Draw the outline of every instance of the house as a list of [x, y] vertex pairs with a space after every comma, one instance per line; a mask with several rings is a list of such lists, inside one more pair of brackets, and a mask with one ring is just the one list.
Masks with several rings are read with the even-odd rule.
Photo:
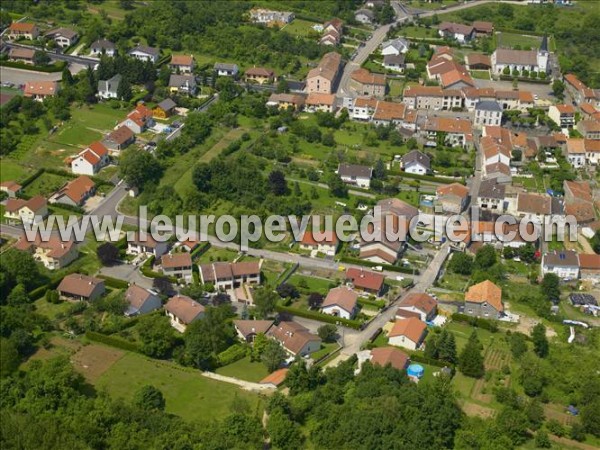
[[285, 381], [287, 374], [289, 370], [288, 368], [283, 368], [276, 370], [268, 375], [258, 382], [262, 385], [268, 386], [275, 389], [281, 385]]
[[119, 124], [119, 126], [125, 126], [129, 128], [135, 134], [139, 134], [143, 132], [148, 128], [154, 125], [153, 114], [152, 110], [147, 107], [143, 103], [139, 103], [134, 110], [129, 113], [124, 121]]
[[403, 102], [408, 108], [415, 109], [446, 110], [450, 110], [454, 108], [462, 108], [463, 104], [463, 98], [461, 90], [455, 89], [443, 89], [438, 86], [410, 86], [404, 90], [403, 97]]
[[79, 36], [77, 32], [73, 30], [61, 27], [49, 31], [45, 33], [45, 37], [54, 40], [57, 45], [58, 46], [64, 49], [70, 47], [75, 44], [79, 40]]
[[369, 72], [367, 69], [361, 68], [351, 73], [350, 78], [350, 88], [356, 91], [360, 95], [380, 98], [386, 95], [386, 79], [385, 75], [373, 73]]
[[346, 271], [346, 281], [350, 283], [354, 290], [374, 295], [378, 297], [383, 294], [385, 277], [383, 274], [370, 271], [360, 268], [348, 268]]
[[93, 301], [102, 296], [105, 292], [105, 285], [104, 280], [77, 273], [71, 273], [73, 274], [66, 275], [60, 283], [57, 288], [60, 297], [68, 300], [87, 301]]
[[466, 65], [469, 70], [490, 70], [492, 67], [491, 60], [489, 56], [484, 54], [478, 53], [471, 53], [465, 56], [465, 61]]
[[199, 247], [200, 243], [194, 238], [186, 238], [188, 239], [179, 242], [179, 245], [182, 251], [185, 251], [189, 253], [195, 252], [194, 251]]
[[566, 156], [568, 161], [573, 167], [577, 169], [585, 166], [586, 161], [586, 157], [585, 140], [580, 138], [568, 138], [566, 145]]
[[310, 93], [307, 97], [305, 103], [306, 111], [309, 112], [317, 112], [317, 111], [333, 113], [336, 109], [336, 97], [334, 94]]
[[116, 129], [106, 136], [102, 143], [105, 147], [114, 152], [119, 152], [128, 146], [135, 141], [135, 135], [133, 131], [128, 127], [123, 125]]
[[172, 55], [171, 60], [169, 64], [170, 69], [176, 73], [185, 74], [189, 74], [193, 73], [195, 62], [193, 55]]
[[585, 139], [596, 140], [600, 140], [600, 121], [596, 120], [582, 120], [578, 122], [576, 127], [579, 132]]
[[49, 200], [51, 204], [57, 203], [72, 206], [82, 206], [89, 197], [93, 196], [96, 190], [96, 185], [87, 175], [81, 175], [75, 179], [70, 181], [54, 194], [52, 196]]
[[479, 101], [475, 106], [474, 127], [481, 127], [489, 125], [496, 126], [500, 126], [502, 121], [502, 109], [499, 104], [495, 101]]
[[578, 256], [579, 260], [580, 276], [581, 279], [596, 282], [600, 282], [600, 255], [596, 254], [579, 254]]
[[193, 266], [190, 254], [186, 252], [181, 252], [179, 253], [174, 253], [162, 255], [161, 262], [162, 271], [164, 275], [182, 279], [188, 282], [192, 282], [192, 268]]
[[270, 10], [261, 8], [254, 8], [249, 12], [250, 16], [250, 20], [255, 23], [259, 23], [264, 24], [268, 26], [278, 26], [280, 27], [292, 22], [296, 15], [292, 12]]
[[583, 224], [595, 221], [595, 211], [591, 188], [589, 182], [583, 181], [564, 181], [563, 186], [564, 193], [565, 215], [573, 216], [579, 224]]
[[457, 23], [447, 22], [442, 22], [438, 27], [438, 33], [440, 37], [448, 39], [454, 39], [462, 44], [469, 42], [473, 38], [475, 30], [473, 26], [466, 25]]
[[319, 45], [336, 46], [340, 43], [343, 32], [343, 23], [339, 18], [335, 18], [323, 24], [323, 29], [324, 33], [319, 41]]
[[98, 80], [98, 97], [104, 99], [119, 99], [119, 86], [122, 80], [122, 76], [119, 74], [117, 74], [108, 80]]
[[469, 195], [469, 189], [464, 185], [457, 183], [453, 183], [446, 185], [442, 185], [436, 189], [437, 203], [441, 205], [443, 213], [459, 214], [466, 208]]
[[385, 69], [397, 72], [403, 72], [406, 67], [405, 61], [405, 57], [402, 53], [401, 55], [385, 55], [383, 59], [383, 66]]
[[542, 257], [542, 275], [549, 273], [553, 273], [564, 281], [578, 280], [579, 276], [580, 266], [578, 253], [572, 250], [565, 250], [557, 251], [545, 253]]
[[312, 229], [307, 229], [299, 243], [299, 247], [304, 250], [316, 251], [316, 252], [324, 254], [328, 256], [333, 256], [337, 251], [339, 243], [337, 236], [335, 232], [327, 231], [315, 234]]
[[502, 289], [487, 279], [486, 281], [470, 286], [465, 295], [465, 301], [464, 314], [476, 317], [481, 317], [494, 319], [498, 319], [503, 315], [504, 309], [502, 301]]
[[42, 240], [39, 234], [36, 234], [35, 240], [29, 242], [24, 234], [14, 246], [17, 250], [26, 251], [32, 254], [35, 260], [40, 261], [48, 270], [57, 270], [67, 266], [78, 257], [78, 251], [77, 246], [74, 241], [65, 241], [61, 240], [59, 235], [55, 234], [51, 235], [47, 241]]
[[37, 26], [33, 23], [21, 22], [12, 22], [8, 28], [8, 40], [14, 40], [21, 39], [34, 40], [38, 38], [39, 34], [39, 30]]
[[18, 221], [31, 224], [42, 221], [48, 214], [47, 200], [43, 196], [39, 195], [27, 200], [16, 198], [9, 198], [5, 204], [5, 208], [4, 217], [11, 223]]
[[157, 63], [160, 55], [160, 50], [157, 48], [142, 45], [138, 45], [130, 50], [129, 50], [128, 54], [129, 56], [145, 62], [151, 62], [155, 65]]
[[359, 9], [359, 10], [355, 12], [355, 16], [354, 16], [356, 21], [363, 24], [369, 24], [373, 23], [375, 19], [375, 15], [374, 14], [371, 10], [365, 9]]
[[512, 176], [510, 166], [504, 163], [500, 162], [495, 162], [497, 163], [488, 164], [483, 167], [483, 174], [484, 178], [489, 179], [495, 179], [497, 183], [503, 183], [510, 184], [512, 180]]
[[178, 294], [168, 299], [164, 307], [167, 316], [170, 320], [171, 326], [181, 333], [185, 332], [188, 325], [195, 321], [203, 318], [205, 311], [205, 307], [189, 297]]
[[26, 48], [14, 47], [16, 48], [10, 48], [8, 55], [10, 61], [21, 62], [28, 64], [34, 64], [33, 59], [34, 59], [35, 51], [34, 49]]
[[483, 209], [494, 211], [502, 212], [506, 210], [505, 197], [506, 186], [503, 184], [499, 184], [496, 178], [491, 178], [482, 180], [479, 191], [479, 195], [477, 201], [478, 206]]
[[384, 367], [388, 365], [398, 370], [405, 370], [409, 362], [409, 356], [403, 352], [396, 348], [390, 347], [377, 347], [370, 350], [370, 362], [374, 365]]
[[182, 75], [172, 74], [170, 76], [168, 88], [171, 93], [182, 94], [186, 94], [192, 96], [196, 95], [197, 88], [197, 84], [195, 76], [191, 75]]
[[557, 211], [553, 211], [553, 198], [546, 194], [542, 194], [521, 192], [517, 194], [517, 198], [516, 211], [512, 214], [520, 218], [526, 218], [529, 220], [534, 220], [541, 222], [545, 216], [549, 216]]
[[341, 71], [341, 55], [335, 52], [331, 52], [324, 55], [316, 68], [309, 70], [306, 81], [306, 93], [320, 93], [331, 94], [335, 92], [338, 78]]
[[286, 109], [291, 108], [295, 110], [301, 110], [305, 103], [305, 99], [304, 95], [299, 94], [277, 93], [272, 93], [267, 102], [267, 106], [277, 106], [278, 109]]
[[339, 163], [337, 173], [343, 182], [367, 189], [369, 188], [373, 169], [367, 166]]
[[534, 107], [534, 98], [531, 92], [521, 90], [517, 91], [496, 91], [496, 101], [501, 105], [503, 110], [518, 110], [522, 112], [527, 112], [528, 109]]
[[128, 304], [127, 310], [125, 311], [125, 315], [129, 317], [134, 316], [147, 314], [162, 307], [162, 303], [160, 297], [153, 291], [134, 284], [130, 285], [125, 293], [125, 300]]
[[583, 120], [593, 120], [597, 121], [600, 120], [600, 111], [597, 110], [592, 104], [588, 103], [583, 103], [579, 105], [579, 107], [581, 111], [581, 115]]
[[221, 76], [236, 77], [239, 71], [237, 64], [223, 63], [214, 63], [214, 71], [216, 72], [217, 76]]
[[427, 174], [431, 172], [431, 161], [429, 156], [417, 150], [413, 150], [408, 153], [402, 156], [401, 162], [402, 168], [405, 172], [413, 174], [418, 174], [422, 175]]
[[471, 122], [467, 119], [440, 117], [430, 117], [426, 122], [422, 129], [422, 133], [424, 133], [429, 145], [433, 144], [436, 145], [438, 135], [443, 136], [444, 144], [452, 147], [459, 146], [465, 148], [469, 147], [472, 143], [473, 133]]
[[0, 183], [0, 191], [5, 192], [9, 198], [15, 198], [20, 195], [22, 190], [22, 186], [19, 184], [11, 180], [12, 181], [7, 181]]
[[572, 128], [575, 123], [575, 116], [576, 110], [572, 105], [562, 104], [557, 105], [550, 105], [548, 112], [548, 117], [553, 120], [556, 124], [562, 128]]
[[346, 286], [340, 286], [330, 290], [323, 302], [322, 307], [322, 312], [325, 314], [331, 315], [345, 319], [352, 319], [356, 313], [358, 294], [348, 287]]
[[175, 110], [177, 106], [175, 102], [171, 98], [167, 98], [162, 101], [152, 110], [153, 116], [158, 119], [168, 119], [171, 115], [175, 114]]
[[492, 22], [480, 21], [474, 21], [472, 25], [474, 29], [476, 36], [491, 36], [493, 33], [494, 27]]
[[396, 38], [396, 39], [385, 41], [381, 46], [381, 55], [386, 56], [392, 55], [397, 56], [402, 54], [406, 54], [409, 50], [410, 45], [408, 40], [401, 38]]
[[503, 48], [497, 48], [492, 54], [491, 59], [493, 72], [497, 74], [502, 74], [507, 68], [511, 75], [515, 69], [520, 73], [526, 70], [529, 72], [543, 72], [547, 73], [549, 68], [548, 63], [549, 57], [547, 37], [544, 37], [541, 45], [538, 50], [515, 50]]
[[159, 258], [167, 252], [169, 243], [156, 241], [151, 235], [150, 233], [146, 233], [143, 237], [140, 232], [136, 231], [131, 240], [128, 240], [128, 247], [126, 252], [129, 254], [138, 255], [146, 254], [154, 256], [155, 258]]
[[25, 85], [24, 94], [25, 97], [29, 97], [37, 101], [43, 101], [45, 98], [52, 97], [57, 94], [60, 89], [60, 84], [56, 81], [27, 81]]
[[215, 289], [221, 290], [233, 289], [244, 284], [260, 284], [261, 274], [261, 261], [248, 261], [246, 262], [238, 262], [234, 263], [224, 262], [217, 262], [209, 264], [203, 264], [199, 266], [199, 270], [200, 280], [203, 285], [209, 283], [214, 285]]
[[273, 70], [260, 67], [254, 67], [249, 69], [245, 73], [245, 77], [246, 81], [262, 85], [263, 84], [272, 84], [275, 78], [275, 74]]
[[600, 164], [600, 140], [584, 139], [585, 154], [587, 163], [592, 165], [596, 165]]
[[427, 326], [424, 322], [415, 317], [410, 317], [405, 319], [398, 319], [388, 334], [388, 342], [390, 345], [397, 346], [412, 350], [416, 350], [423, 344], [427, 331]]
[[438, 302], [432, 297], [425, 293], [410, 293], [401, 300], [396, 313], [396, 318], [401, 318], [416, 317], [412, 314], [417, 314], [417, 316], [422, 322], [432, 321], [437, 314]]
[[277, 325], [273, 325], [267, 332], [267, 336], [274, 339], [279, 342], [286, 351], [293, 356], [306, 356], [320, 349], [321, 344], [321, 340], [318, 336], [313, 334], [307, 329], [298, 323], [291, 321], [282, 321]]
[[589, 104], [600, 107], [600, 94], [596, 91], [590, 88], [578, 79], [576, 75], [572, 74], [565, 74], [564, 79], [565, 85], [567, 90], [571, 95], [577, 104], [581, 107], [585, 104]]
[[368, 226], [369, 238], [361, 240], [359, 258], [368, 261], [383, 264], [393, 264], [397, 259], [404, 246], [411, 228], [417, 225], [412, 219], [418, 215], [418, 209], [399, 199], [394, 198], [380, 200], [376, 205], [380, 210], [380, 214], [375, 214], [372, 223]]
[[247, 343], [253, 343], [255, 339], [258, 334], [266, 334], [273, 325], [275, 323], [271, 320], [234, 320], [233, 323], [236, 331], [240, 339]]
[[110, 57], [114, 57], [116, 55], [117, 51], [116, 45], [112, 42], [108, 40], [104, 39], [99, 39], [92, 43], [90, 47], [90, 55], [94, 56], [98, 56], [105, 55]]
[[385, 126], [396, 125], [405, 125], [408, 115], [406, 112], [406, 106], [402, 103], [390, 102], [379, 100], [372, 98], [357, 98], [352, 100], [349, 110], [351, 120], [369, 121], [378, 126], [381, 125]]

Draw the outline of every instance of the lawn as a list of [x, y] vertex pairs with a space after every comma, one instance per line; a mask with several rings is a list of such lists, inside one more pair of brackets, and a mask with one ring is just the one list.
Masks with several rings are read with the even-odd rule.
[[237, 397], [247, 400], [253, 410], [261, 401], [257, 395], [240, 389], [234, 385], [220, 382], [203, 377], [198, 371], [181, 367], [169, 362], [152, 360], [135, 353], [126, 353], [123, 357], [108, 369], [95, 383], [96, 388], [105, 390], [112, 396], [131, 400], [135, 392], [144, 385], [151, 384], [160, 389], [166, 399], [166, 411], [190, 421], [204, 421], [225, 416], [231, 412], [231, 402]]
[[13, 161], [3, 158], [0, 162], [0, 180], [2, 182], [11, 180], [14, 181], [19, 181], [24, 179], [32, 173], [32, 170], [26, 167], [24, 167]]
[[232, 377], [252, 382], [258, 382], [264, 378], [270, 373], [262, 362], [253, 362], [250, 360], [250, 356], [246, 356], [245, 358], [223, 367], [218, 368], [215, 372], [221, 375]]
[[231, 262], [238, 256], [238, 252], [224, 248], [220, 248], [212, 247], [203, 254], [198, 258], [198, 264], [202, 264], [220, 261], [227, 261]]
[[318, 292], [322, 294], [326, 294], [330, 288], [331, 280], [318, 278], [296, 274], [293, 274], [288, 281], [290, 283], [301, 289], [304, 289], [309, 292]]
[[435, 39], [440, 38], [438, 34], [438, 30], [433, 28], [420, 27], [416, 26], [407, 26], [399, 29], [397, 35], [409, 38], [413, 38], [424, 39], [422, 38]]
[[393, 97], [399, 97], [401, 96], [403, 92], [404, 84], [403, 80], [397, 80], [393, 79], [389, 81], [389, 95]]
[[198, 162], [208, 163], [214, 158], [218, 156], [227, 146], [241, 137], [247, 130], [243, 127], [239, 127], [230, 131], [224, 136], [212, 147], [198, 159]]
[[419, 0], [410, 0], [405, 3], [409, 8], [429, 10], [435, 10], [458, 4], [458, 1], [454, 0], [443, 0], [440, 2], [431, 2]]
[[460, 352], [467, 342], [473, 331], [476, 329], [479, 340], [484, 347], [484, 351], [492, 341], [493, 335], [491, 332], [480, 328], [475, 328], [466, 324], [455, 322], [451, 322], [446, 327], [447, 330], [453, 333], [456, 339], [457, 351]]
[[490, 80], [490, 75], [489, 71], [485, 70], [471, 70], [470, 73], [473, 78], [477, 79]]
[[48, 196], [56, 191], [71, 179], [64, 176], [46, 172], [44, 172], [31, 183], [24, 190], [27, 195], [32, 196], [39, 195]]
[[311, 354], [311, 358], [316, 361], [331, 353], [336, 350], [339, 346], [337, 343], [334, 342], [332, 343], [321, 344], [321, 349]]
[[537, 36], [523, 35], [511, 33], [501, 32], [497, 32], [496, 37], [497, 47], [502, 48], [509, 48], [525, 50], [538, 48], [541, 43], [541, 38]]
[[311, 27], [318, 23], [300, 19], [294, 19], [291, 23], [284, 26], [281, 30], [286, 32], [296, 37], [317, 36], [320, 34]]

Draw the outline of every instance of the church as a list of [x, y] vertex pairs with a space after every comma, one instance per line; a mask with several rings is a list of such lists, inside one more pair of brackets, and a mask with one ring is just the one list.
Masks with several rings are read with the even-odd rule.
[[547, 35], [543, 37], [539, 50], [516, 50], [500, 48], [495, 50], [491, 57], [492, 67], [493, 73], [498, 74], [502, 74], [507, 66], [512, 73], [515, 68], [521, 73], [525, 70], [532, 72], [543, 72], [548, 73], [548, 64], [549, 56]]

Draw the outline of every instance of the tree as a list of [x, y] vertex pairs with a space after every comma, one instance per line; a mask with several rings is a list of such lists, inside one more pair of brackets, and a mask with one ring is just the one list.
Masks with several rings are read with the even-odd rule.
[[334, 137], [333, 133], [329, 132], [322, 135], [321, 142], [324, 145], [330, 147], [334, 147], [336, 143]]
[[273, 170], [269, 175], [268, 180], [270, 189], [273, 194], [278, 196], [282, 196], [287, 194], [288, 190], [287, 182], [284, 175], [282, 171], [278, 170]]
[[587, 432], [597, 437], [600, 437], [600, 416], [597, 411], [600, 411], [600, 397], [597, 397], [591, 401], [587, 402], [581, 409], [581, 422], [586, 432]]
[[45, 294], [45, 300], [49, 303], [56, 304], [60, 302], [58, 291], [50, 289], [48, 289]]
[[234, 340], [234, 331], [230, 321], [232, 315], [232, 311], [230, 305], [223, 305], [218, 307], [207, 307], [203, 319], [192, 322], [187, 328], [184, 334], [185, 350], [185, 355], [187, 363], [201, 369], [209, 369], [213, 367], [213, 363], [217, 355], [228, 348]]
[[277, 93], [285, 93], [289, 92], [289, 87], [287, 82], [285, 78], [280, 78], [280, 79], [278, 82], [276, 90]]
[[518, 359], [526, 353], [528, 349], [526, 336], [522, 333], [518, 332], [514, 332], [509, 336], [509, 341], [511, 352], [514, 358]]
[[476, 331], [473, 331], [466, 345], [460, 355], [458, 363], [459, 369], [464, 375], [475, 378], [479, 378], [483, 376], [485, 372], [484, 365], [484, 359], [481, 350], [481, 346], [478, 339]]
[[62, 74], [62, 82], [65, 87], [71, 86], [74, 84], [74, 80], [72, 75], [69, 69], [68, 65], [63, 69]]
[[270, 414], [266, 428], [270, 438], [271, 443], [274, 448], [289, 450], [302, 448], [302, 445], [304, 440], [303, 435], [298, 425], [294, 422], [280, 409], [277, 409]]
[[538, 430], [535, 436], [535, 444], [536, 448], [551, 448], [552, 446], [548, 433], [543, 429], [539, 429], [541, 430]]
[[169, 295], [173, 293], [173, 287], [169, 279], [161, 276], [162, 277], [157, 277], [153, 279], [153, 288], [157, 290], [160, 294], [165, 295]]
[[327, 182], [329, 189], [331, 193], [334, 197], [343, 198], [348, 198], [348, 187], [341, 179], [336, 173], [330, 173], [327, 178]]
[[336, 325], [330, 324], [326, 324], [319, 327], [317, 331], [319, 336], [323, 341], [328, 343], [335, 342], [338, 334]]
[[256, 290], [254, 296], [255, 310], [258, 317], [263, 318], [267, 318], [274, 310], [277, 303], [277, 294], [271, 290], [267, 288], [261, 288], [263, 289]]
[[276, 289], [281, 298], [286, 298], [295, 299], [299, 297], [300, 294], [295, 286], [289, 283], [283, 283]]
[[503, 71], [502, 71], [504, 75], [510, 75], [510, 67], [506, 66], [507, 67], [504, 67]]
[[493, 266], [497, 262], [497, 258], [496, 251], [492, 245], [486, 244], [479, 249], [476, 254], [474, 264], [477, 269], [488, 269]]
[[117, 88], [117, 97], [125, 101], [130, 101], [133, 96], [131, 86], [129, 82], [126, 78], [122, 78]]
[[386, 177], [386, 168], [385, 164], [381, 158], [379, 158], [376, 162], [374, 167], [373, 170], [373, 178], [380, 180], [384, 180]]
[[466, 253], [462, 252], [458, 252], [452, 254], [450, 261], [448, 265], [449, 270], [455, 273], [466, 275], [471, 275], [473, 268], [473, 258]]
[[134, 404], [140, 408], [148, 411], [157, 410], [164, 411], [166, 402], [161, 391], [155, 387], [150, 385], [143, 385], [134, 395]]
[[562, 101], [564, 98], [565, 84], [561, 80], [557, 79], [553, 81], [552, 88], [553, 93], [558, 99]]
[[34, 65], [39, 66], [45, 66], [49, 64], [51, 60], [49, 56], [48, 56], [46, 52], [38, 50], [37, 49], [34, 53], [33, 60]]
[[544, 276], [540, 285], [541, 292], [545, 297], [546, 299], [555, 304], [559, 302], [560, 298], [560, 279], [556, 274], [552, 273], [548, 273], [544, 275]]
[[4, 338], [0, 338], [0, 377], [4, 377], [9, 375], [16, 371], [19, 366], [21, 358], [17, 349], [15, 345], [9, 340]]
[[534, 346], [534, 351], [537, 356], [541, 358], [548, 356], [549, 350], [549, 344], [546, 335], [546, 328], [542, 322], [535, 325], [532, 331], [532, 338]]
[[160, 164], [152, 154], [148, 152], [143, 152], [136, 149], [127, 149], [122, 152], [119, 165], [119, 175], [124, 178], [128, 185], [138, 187], [141, 191], [147, 186], [158, 183], [162, 174], [162, 169]]
[[500, 431], [504, 434], [509, 437], [514, 446], [522, 445], [527, 440], [528, 432], [528, 421], [523, 411], [517, 410], [511, 407], [504, 407], [496, 419], [496, 423]]
[[140, 318], [138, 331], [141, 343], [141, 349], [143, 353], [149, 356], [157, 358], [163, 358], [167, 356], [175, 344], [175, 339], [172, 328], [167, 317], [155, 315], [149, 315]]
[[118, 261], [120, 252], [119, 248], [110, 242], [106, 242], [97, 247], [96, 252], [97, 256], [101, 263], [105, 266], [111, 266], [114, 262]]
[[408, 150], [411, 150], [418, 149], [418, 143], [416, 138], [412, 137], [406, 141], [406, 143]]
[[583, 442], [586, 438], [584, 427], [580, 424], [580, 423], [576, 422], [571, 426], [570, 437], [570, 438], [574, 440], [579, 442]]
[[286, 357], [286, 352], [278, 342], [274, 340], [269, 340], [265, 345], [261, 355], [261, 360], [266, 367], [269, 372], [277, 370]]
[[318, 309], [322, 303], [324, 298], [322, 294], [315, 292], [309, 294], [308, 299], [307, 299], [309, 307], [312, 309]]

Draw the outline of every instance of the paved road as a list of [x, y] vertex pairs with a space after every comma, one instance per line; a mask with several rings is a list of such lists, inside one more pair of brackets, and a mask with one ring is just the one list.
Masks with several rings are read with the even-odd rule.
[[[291, 181], [309, 185], [325, 189], [329, 189], [328, 184], [293, 178], [289, 178], [289, 181]], [[377, 196], [368, 192], [361, 191], [357, 190], [349, 189], [348, 192], [353, 195], [363, 197], [374, 199], [378, 197]]]
[[9, 82], [16, 85], [25, 84], [25, 81], [54, 81], [61, 80], [62, 76], [62, 72], [50, 73], [39, 72], [2, 66], [0, 69], [0, 78], [1, 82]]
[[[79, 64], [87, 66], [94, 66], [100, 62], [99, 58], [92, 57], [88, 56], [83, 56], [71, 55], [67, 54], [55, 53], [51, 51], [47, 51], [48, 56], [53, 60], [64, 61], [71, 63]], [[33, 46], [20, 44], [12, 42], [6, 42], [5, 45], [8, 48], [25, 48], [29, 49], [38, 50], [38, 48]]]

